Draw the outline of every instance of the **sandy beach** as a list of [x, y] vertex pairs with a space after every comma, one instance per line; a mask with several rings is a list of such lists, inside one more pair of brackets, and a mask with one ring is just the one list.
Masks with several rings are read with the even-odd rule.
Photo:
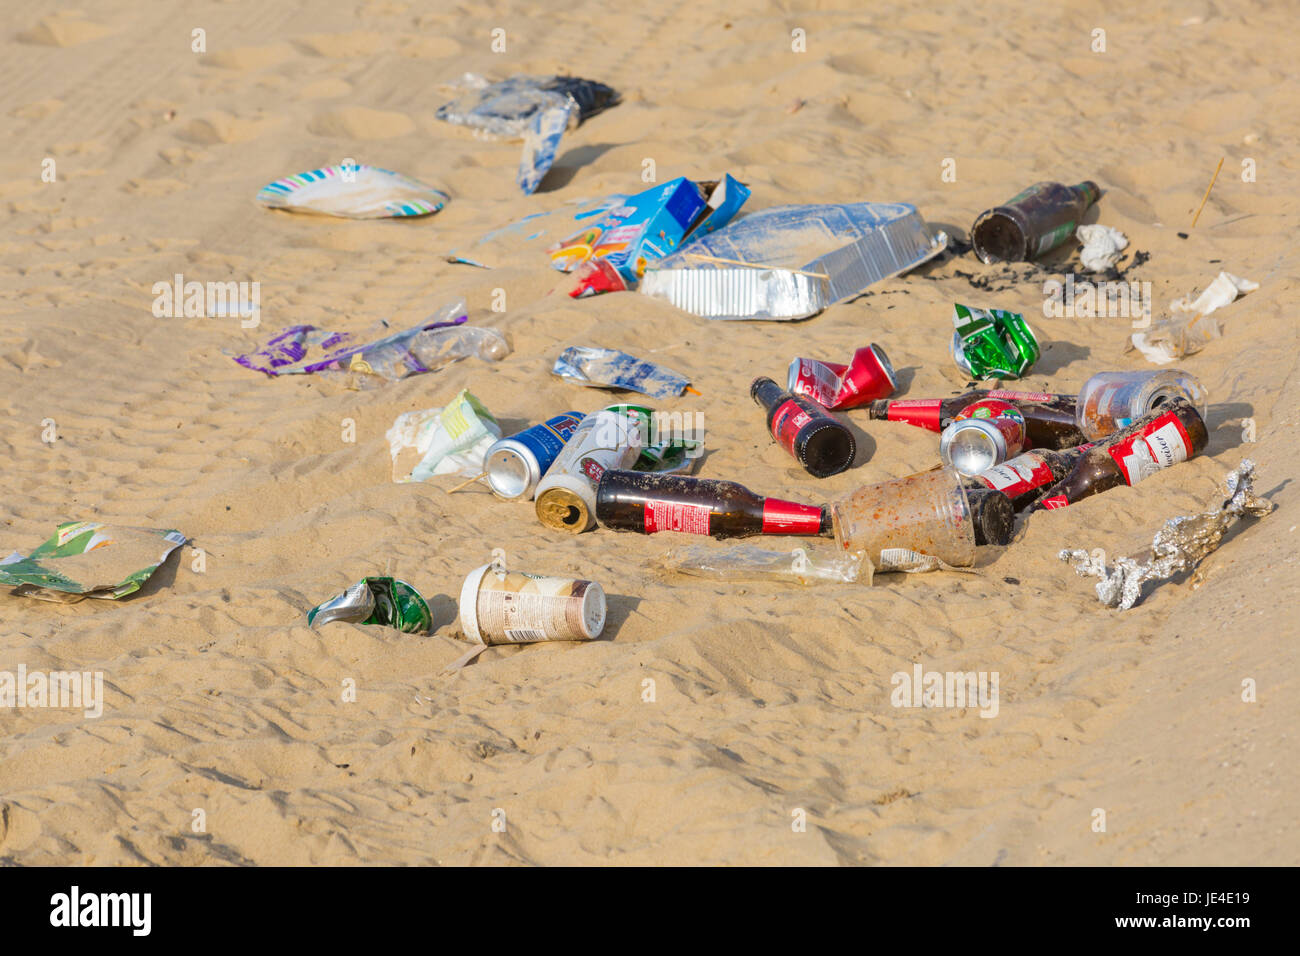
[[[33, 549], [62, 522], [80, 519], [182, 531], [190, 540], [132, 597], [63, 605], [0, 592], [0, 670], [103, 672], [103, 716], [55, 708], [0, 710], [0, 863], [30, 865], [652, 865], [1297, 865], [1300, 568], [1300, 376], [1295, 308], [1300, 285], [1294, 13], [1262, 2], [1084, 3], [1040, 9], [994, 0], [971, 7], [749, 0], [727, 4], [315, 2], [101, 2], [76, 10], [37, 0], [12, 9], [0, 34], [0, 444], [5, 458], [0, 555]], [[1094, 372], [1154, 367], [1125, 347], [1130, 319], [1044, 316], [1044, 282], [1080, 269], [1074, 241], [1034, 262], [986, 266], [962, 246], [975, 215], [1041, 180], [1098, 182], [1104, 194], [1088, 216], [1127, 235], [1123, 279], [1150, 285], [1155, 317], [1226, 270], [1260, 285], [1218, 313], [1224, 337], [1178, 363], [1209, 390], [1206, 453], [1148, 479], [1027, 520], [1010, 547], [982, 549], [975, 573], [880, 574], [872, 586], [717, 581], [656, 571], [657, 559], [686, 536], [555, 532], [539, 525], [532, 508], [450, 480], [394, 484], [385, 432], [397, 416], [473, 391], [510, 433], [550, 415], [636, 397], [570, 386], [549, 371], [569, 344], [621, 349], [683, 372], [698, 392], [656, 407], [705, 415], [709, 450], [697, 473], [812, 504], [937, 464], [937, 435], [845, 412], [860, 449], [852, 470], [818, 481], [773, 443], [747, 390], [757, 374], [781, 379], [794, 356], [842, 361], [869, 341], [887, 348], [904, 398], [950, 397], [967, 382], [948, 356], [953, 302], [1025, 313], [1044, 347], [1027, 387], [1074, 394]], [[907, 202], [958, 240], [951, 252], [802, 323], [710, 322], [633, 292], [570, 300], [538, 243], [490, 271], [446, 262], [447, 253], [524, 216], [641, 188], [647, 159], [661, 181], [733, 176], [754, 191], [743, 213], [789, 203]], [[264, 377], [231, 361], [291, 324], [350, 331], [410, 327], [461, 295], [472, 323], [503, 331], [513, 351], [359, 392], [319, 376]], [[602, 640], [493, 649], [454, 676], [439, 673], [468, 648], [455, 617], [461, 581], [500, 548], [512, 568], [600, 581], [610, 601]], [[464, 75], [571, 74], [609, 83], [623, 101], [565, 134], [555, 167], [531, 197], [515, 187], [520, 143], [485, 140], [433, 116]], [[1129, 611], [1109, 610], [1057, 555], [1063, 547], [1138, 552], [1166, 518], [1217, 505], [1224, 474], [1250, 457], [1275, 513], [1240, 525], [1192, 578], [1163, 583]], [[403, 172], [451, 196], [438, 214], [402, 221], [351, 221], [265, 210], [253, 198], [267, 182], [348, 159]], [[428, 597], [436, 627], [426, 636], [340, 622], [309, 629], [305, 612], [365, 576], [390, 572]], [[922, 669], [998, 673], [998, 712], [892, 706], [891, 675]], [[153, 287], [178, 275], [202, 282], [259, 282], [260, 326], [245, 329], [237, 316], [156, 318]], [[1191, 223], [1220, 158], [1223, 167], [1194, 229]]]

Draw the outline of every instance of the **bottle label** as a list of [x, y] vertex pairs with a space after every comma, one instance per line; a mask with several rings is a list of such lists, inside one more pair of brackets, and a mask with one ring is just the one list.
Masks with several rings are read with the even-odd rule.
[[711, 509], [707, 506], [688, 503], [648, 500], [645, 505], [644, 515], [645, 533], [650, 534], [662, 531], [671, 531], [705, 535], [710, 535], [710, 521]]
[[772, 432], [774, 439], [793, 455], [795, 454], [795, 441], [799, 432], [813, 418], [795, 400], [787, 400], [778, 409], [772, 420]]
[[1158, 471], [1186, 460], [1190, 457], [1192, 444], [1190, 437], [1176, 414], [1169, 412], [1144, 426], [1141, 431], [1117, 443], [1107, 450], [1119, 467], [1127, 484], [1134, 485]]
[[899, 421], [940, 433], [941, 400], [915, 399], [913, 400], [899, 400], [891, 402], [888, 407], [887, 421]]
[[976, 478], [987, 487], [1001, 492], [1008, 497], [1013, 498], [1049, 483], [1053, 477], [1050, 467], [1043, 461], [1032, 455], [1021, 455], [980, 474]]
[[1075, 232], [1076, 226], [1073, 221], [1068, 221], [1045, 235], [1040, 240], [1034, 257], [1042, 254], [1058, 245]]
[[817, 506], [805, 505], [773, 498], [767, 498], [764, 504], [763, 511], [762, 534], [801, 534], [816, 535], [820, 534], [822, 518], [822, 509]]
[[989, 392], [985, 398], [998, 399], [1005, 401], [1022, 401], [1036, 403], [1050, 402], [1055, 397], [1048, 393], [1038, 393], [996, 389]]
[[1065, 494], [1060, 494], [1043, 499], [1042, 506], [1047, 509], [1052, 510], [1066, 507], [1070, 502]]

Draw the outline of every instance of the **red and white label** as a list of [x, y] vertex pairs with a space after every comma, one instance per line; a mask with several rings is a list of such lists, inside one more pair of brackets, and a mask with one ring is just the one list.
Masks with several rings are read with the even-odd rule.
[[1119, 467], [1127, 483], [1133, 485], [1158, 471], [1191, 458], [1192, 442], [1182, 423], [1173, 412], [1161, 416], [1142, 428], [1140, 432], [1110, 447], [1108, 451]]
[[795, 454], [795, 441], [800, 430], [805, 425], [812, 420], [812, 416], [805, 411], [795, 400], [788, 400], [778, 410], [772, 421], [772, 432], [775, 439], [792, 454]]
[[685, 503], [648, 500], [645, 506], [644, 516], [645, 530], [647, 534], [663, 531], [671, 531], [705, 535], [710, 535], [710, 507]]
[[1065, 494], [1060, 494], [1043, 499], [1042, 506], [1047, 509], [1052, 510], [1063, 508], [1069, 505], [1069, 500]]
[[808, 359], [797, 359], [799, 366], [796, 379], [791, 389], [796, 394], [800, 394], [810, 398], [824, 407], [830, 408], [835, 404], [840, 384], [840, 378], [830, 364]]
[[1032, 455], [1021, 455], [976, 476], [987, 487], [1000, 491], [1012, 499], [1052, 481], [1052, 473], [1047, 464]]
[[764, 504], [762, 532], [766, 534], [801, 534], [816, 535], [820, 533], [822, 518], [822, 508], [815, 506], [805, 505], [773, 498], [767, 498]]

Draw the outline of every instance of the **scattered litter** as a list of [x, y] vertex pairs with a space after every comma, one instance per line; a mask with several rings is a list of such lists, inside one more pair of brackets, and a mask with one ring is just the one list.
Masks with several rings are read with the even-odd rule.
[[592, 115], [616, 103], [618, 98], [613, 89], [597, 82], [571, 77], [539, 77], [517, 76], [492, 84], [473, 74], [466, 74], [461, 83], [468, 91], [457, 99], [439, 108], [435, 115], [445, 121], [470, 127], [485, 135], [525, 140], [516, 183], [526, 196], [535, 192], [554, 162], [561, 139], [566, 131], [576, 127]]
[[1075, 233], [1082, 246], [1080, 256], [1083, 267], [1090, 272], [1097, 273], [1105, 272], [1114, 267], [1128, 244], [1128, 240], [1122, 232], [1111, 227], [1098, 224], [1078, 226]]
[[510, 353], [510, 347], [504, 336], [495, 330], [465, 325], [467, 317], [464, 300], [457, 300], [418, 326], [358, 345], [352, 333], [337, 333], [307, 325], [295, 326], [278, 333], [259, 351], [233, 357], [239, 365], [271, 376], [327, 372], [344, 375], [352, 387], [363, 388], [438, 369], [473, 354], [484, 361], [499, 361]]
[[526, 196], [534, 193], [554, 163], [562, 136], [569, 127], [572, 114], [576, 107], [569, 102], [561, 106], [549, 107], [538, 111], [524, 137], [524, 145], [517, 177], [517, 184]]
[[450, 250], [445, 257], [448, 262], [475, 266], [481, 268], [497, 268], [516, 263], [528, 256], [532, 248], [542, 240], [566, 236], [573, 232], [573, 222], [582, 222], [603, 216], [607, 211], [623, 204], [628, 197], [623, 194], [613, 194], [597, 200], [579, 199], [568, 202], [561, 208], [547, 212], [535, 213], [492, 230], [479, 238], [463, 251]]
[[1225, 271], [1220, 273], [1193, 302], [1189, 296], [1173, 301], [1170, 307], [1172, 317], [1154, 325], [1150, 330], [1132, 333], [1130, 350], [1135, 348], [1154, 364], [1164, 364], [1198, 352], [1211, 341], [1220, 337], [1222, 333], [1217, 320], [1209, 317], [1212, 313], [1233, 302], [1238, 296], [1259, 289], [1258, 283], [1235, 276]]
[[569, 347], [556, 359], [552, 373], [573, 384], [635, 391], [659, 399], [673, 398], [681, 395], [689, 385], [690, 380], [676, 372], [617, 350], [582, 347]]
[[575, 284], [568, 294], [572, 298], [583, 298], [608, 292], [626, 291], [629, 287], [627, 279], [605, 258], [585, 261], [573, 274]]
[[406, 412], [398, 416], [386, 434], [393, 463], [393, 481], [401, 483], [425, 481], [437, 475], [458, 475], [474, 478], [484, 473], [486, 452], [501, 435], [501, 428], [487, 408], [467, 390], [461, 390], [445, 408]]
[[864, 551], [879, 573], [896, 570], [928, 570], [973, 566], [978, 541], [1004, 545], [1009, 540], [1015, 517], [1009, 500], [996, 492], [978, 498], [978, 507], [963, 487], [961, 478], [953, 468], [944, 467], [863, 487], [830, 503], [833, 533], [840, 550], [847, 552]]
[[1120, 557], [1107, 569], [1102, 552], [1091, 553], [1081, 549], [1064, 549], [1059, 554], [1060, 559], [1071, 563], [1078, 575], [1100, 577], [1096, 587], [1098, 598], [1105, 606], [1124, 610], [1132, 608], [1139, 600], [1143, 583], [1148, 580], [1161, 581], [1195, 569], [1203, 559], [1219, 547], [1227, 530], [1237, 520], [1245, 516], [1262, 517], [1273, 511], [1273, 503], [1254, 494], [1255, 462], [1246, 459], [1226, 476], [1225, 485], [1229, 497], [1216, 508], [1199, 514], [1169, 519], [1155, 535], [1151, 547], [1136, 557]]
[[848, 365], [801, 358], [793, 359], [788, 369], [787, 388], [794, 394], [807, 396], [826, 409], [836, 410], [856, 408], [887, 397], [896, 390], [896, 380], [894, 370], [884, 350], [879, 345], [873, 344], [856, 350]]
[[337, 621], [368, 625], [381, 625], [395, 628], [404, 633], [428, 633], [432, 625], [432, 616], [426, 601], [413, 586], [391, 577], [366, 577], [340, 594], [316, 606], [308, 612], [307, 621], [309, 627]]
[[972, 245], [979, 259], [985, 263], [1031, 261], [1065, 242], [1075, 231], [1088, 207], [1097, 201], [1101, 192], [1095, 183], [1086, 181], [1074, 186], [1053, 182], [1036, 183], [1003, 204], [981, 213], [974, 222], [970, 234]]
[[540, 522], [553, 529], [581, 533], [595, 527], [596, 489], [602, 475], [609, 469], [628, 469], [639, 457], [648, 432], [643, 418], [649, 419], [649, 409], [644, 417], [634, 411], [607, 409], [587, 416], [578, 426], [536, 488], [535, 511]]
[[[641, 291], [669, 301], [690, 313], [716, 319], [791, 319], [808, 317], [830, 305], [858, 295], [875, 283], [909, 270], [938, 255], [949, 243], [945, 232], [932, 232], [913, 205], [898, 203], [859, 203], [853, 204], [780, 206], [747, 215], [710, 235], [695, 238], [647, 273]], [[722, 262], [742, 263], [750, 268], [723, 267]]]
[[861, 583], [869, 587], [872, 583], [873, 565], [862, 552], [847, 554], [801, 547], [786, 551], [765, 549], [750, 545], [734, 545], [724, 549], [699, 544], [671, 549], [657, 559], [660, 567], [670, 572], [729, 581], [755, 579], [769, 579], [806, 586], [824, 583]]
[[492, 83], [474, 74], [465, 74], [457, 85], [466, 91], [456, 99], [438, 108], [435, 114], [438, 119], [468, 127], [488, 136], [510, 139], [524, 138], [538, 112], [556, 108], [573, 109], [571, 121], [574, 126], [618, 102], [618, 93], [602, 83], [568, 76], [515, 76]]
[[63, 603], [74, 603], [88, 597], [114, 600], [135, 592], [187, 538], [177, 530], [127, 527], [86, 521], [75, 521], [59, 525], [51, 537], [26, 556], [16, 551], [0, 561], [0, 584], [15, 586], [14, 594]]
[[366, 165], [328, 166], [295, 175], [267, 184], [257, 194], [257, 200], [270, 208], [356, 219], [395, 218], [425, 216], [439, 211], [449, 199], [448, 195], [423, 183], [392, 171]]
[[669, 256], [689, 238], [707, 235], [728, 223], [751, 194], [748, 189], [727, 174], [721, 182], [697, 183], [682, 177], [625, 198], [621, 204], [605, 209], [602, 214], [549, 249], [553, 267], [561, 271], [571, 271], [588, 260], [606, 258], [628, 282], [636, 282], [645, 271], [648, 263]]
[[488, 564], [477, 568], [468, 575], [460, 591], [459, 618], [464, 637], [478, 645], [444, 669], [444, 674], [460, 670], [492, 645], [535, 643], [549, 641], [587, 641], [597, 639], [603, 631], [607, 617], [607, 601], [602, 587], [594, 581], [530, 574]]
[[999, 378], [1019, 378], [1026, 374], [1040, 356], [1040, 349], [1035, 335], [1021, 314], [995, 309], [981, 309], [955, 304], [952, 319], [955, 330], [951, 343], [951, 355], [958, 368], [974, 379]]

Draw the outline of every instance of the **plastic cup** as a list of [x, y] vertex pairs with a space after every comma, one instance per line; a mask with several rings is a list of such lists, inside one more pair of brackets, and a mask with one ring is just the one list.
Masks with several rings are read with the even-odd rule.
[[486, 563], [468, 574], [461, 591], [459, 605], [460, 622], [466, 638], [479, 644], [515, 644], [548, 641], [582, 641], [595, 639], [603, 630], [607, 612], [606, 598], [600, 584], [586, 580], [534, 575], [516, 571], [501, 571]]
[[976, 546], [972, 511], [959, 475], [949, 466], [862, 487], [829, 505], [837, 544], [844, 551], [865, 551], [872, 563], [881, 566], [881, 550], [899, 548], [934, 556], [953, 567], [965, 567], [974, 564]]

